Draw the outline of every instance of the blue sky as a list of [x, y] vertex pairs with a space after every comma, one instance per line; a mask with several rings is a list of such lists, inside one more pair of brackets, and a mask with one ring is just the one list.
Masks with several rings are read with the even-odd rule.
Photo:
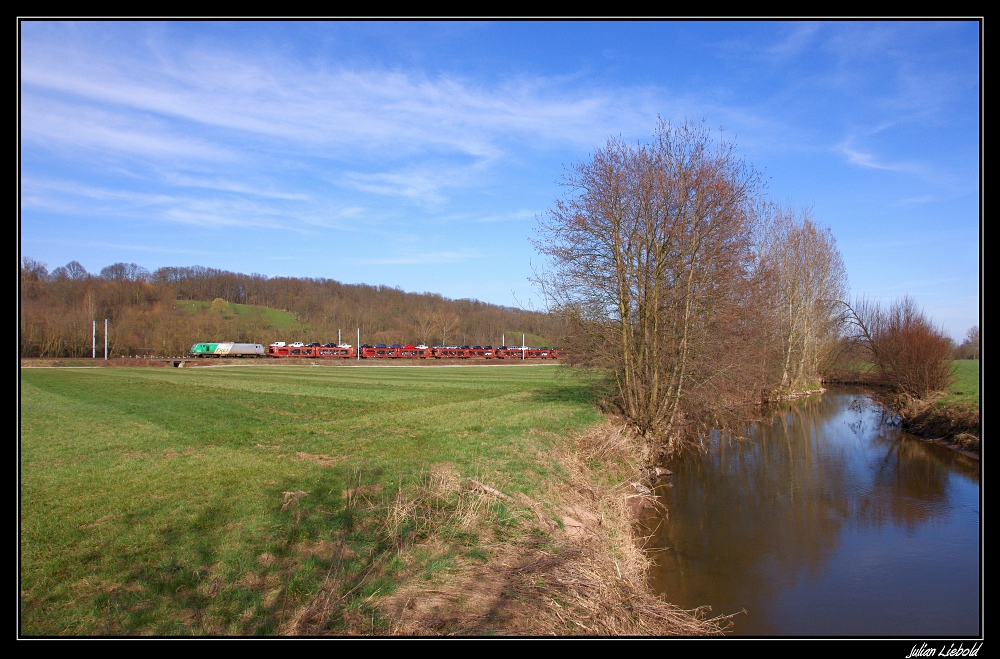
[[780, 204], [810, 208], [815, 221], [832, 229], [848, 270], [852, 292], [888, 300], [910, 293], [936, 323], [958, 340], [980, 319], [980, 24], [974, 21], [915, 22], [77, 22], [20, 23], [21, 252], [54, 268], [76, 259], [93, 273], [114, 262], [134, 262], [149, 268], [196, 265], [271, 276], [321, 277], [537, 309], [542, 303], [527, 279], [540, 260], [530, 243], [537, 220], [563, 192], [561, 177], [614, 135], [633, 141], [651, 138], [658, 118], [702, 120], [736, 142], [738, 152], [766, 177], [768, 195]]

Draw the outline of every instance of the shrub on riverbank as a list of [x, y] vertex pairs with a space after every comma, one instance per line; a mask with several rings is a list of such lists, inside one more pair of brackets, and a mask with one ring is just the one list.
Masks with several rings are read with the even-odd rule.
[[921, 398], [948, 387], [953, 378], [951, 369], [952, 341], [924, 315], [910, 296], [905, 297], [885, 306], [877, 301], [862, 298], [847, 307], [849, 325], [852, 332], [851, 340], [862, 349], [867, 359], [875, 365], [880, 373], [883, 385], [900, 394], [910, 397]]
[[902, 401], [898, 405], [904, 429], [925, 437], [941, 438], [953, 442], [960, 448], [979, 454], [981, 435], [979, 360], [954, 360], [951, 365], [953, 379], [946, 390], [922, 400], [911, 399]]

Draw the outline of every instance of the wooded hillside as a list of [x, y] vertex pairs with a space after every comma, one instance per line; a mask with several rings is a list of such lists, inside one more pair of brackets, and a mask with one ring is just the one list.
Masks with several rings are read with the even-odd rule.
[[485, 344], [499, 345], [504, 334], [509, 343], [519, 342], [523, 331], [531, 344], [559, 334], [559, 320], [546, 314], [465, 299], [453, 300], [431, 293], [408, 293], [393, 287], [344, 284], [333, 280], [249, 275], [202, 267], [165, 267], [152, 272], [134, 263], [115, 263], [92, 275], [76, 261], [49, 271], [46, 265], [25, 256], [20, 269], [20, 357], [75, 357], [91, 355], [92, 321], [98, 321], [98, 352], [103, 352], [103, 319], [109, 319], [109, 351], [111, 355], [182, 355], [197, 341], [235, 341], [267, 344], [274, 341], [336, 341], [338, 329], [343, 330], [343, 341], [354, 344], [358, 327], [364, 343]]

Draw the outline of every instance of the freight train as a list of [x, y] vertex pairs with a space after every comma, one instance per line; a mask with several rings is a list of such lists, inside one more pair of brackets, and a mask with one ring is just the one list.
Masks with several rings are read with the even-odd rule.
[[560, 355], [560, 349], [545, 347], [509, 346], [436, 346], [392, 344], [362, 345], [357, 349], [349, 344], [290, 343], [277, 342], [265, 347], [260, 344], [224, 342], [220, 343], [195, 343], [189, 352], [194, 357], [256, 357], [295, 358], [346, 359], [513, 359], [521, 360], [532, 359], [557, 359]]

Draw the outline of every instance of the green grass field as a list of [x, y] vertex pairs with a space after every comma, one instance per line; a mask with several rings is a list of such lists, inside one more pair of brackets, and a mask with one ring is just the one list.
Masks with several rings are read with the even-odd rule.
[[[414, 515], [399, 511], [397, 492], [420, 485], [437, 466], [445, 465], [459, 476], [487, 482], [510, 494], [535, 492], [559, 467], [545, 452], [552, 437], [575, 431], [599, 420], [590, 403], [593, 383], [557, 367], [361, 368], [248, 366], [193, 369], [21, 369], [20, 485], [21, 633], [25, 635], [98, 635], [273, 634], [334, 578], [343, 585], [327, 627], [335, 633], [353, 617], [371, 615], [372, 632], [380, 630], [371, 599], [392, 592], [401, 565], [394, 557], [400, 545], [430, 531]], [[471, 560], [484, 555], [483, 540], [460, 525], [439, 530], [439, 548], [427, 555], [422, 569], [432, 572], [461, 556]], [[500, 505], [491, 519], [498, 534], [517, 532], [518, 518]], [[446, 509], [455, 500], [428, 503]]]
[[980, 402], [980, 360], [956, 360], [952, 362], [955, 379], [949, 387], [945, 395], [937, 404], [943, 405], [954, 405], [973, 406], [978, 409]]

